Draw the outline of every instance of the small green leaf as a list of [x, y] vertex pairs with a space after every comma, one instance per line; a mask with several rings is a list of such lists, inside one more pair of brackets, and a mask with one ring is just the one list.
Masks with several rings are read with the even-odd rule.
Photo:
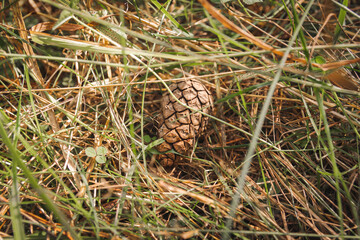
[[314, 59], [315, 62], [319, 64], [323, 64], [326, 63], [325, 57], [324, 59], [322, 56], [316, 56]]
[[144, 141], [147, 145], [148, 144], [151, 142], [151, 137], [149, 135], [145, 135], [144, 137]]
[[106, 148], [101, 146], [102, 147], [98, 147], [96, 153], [97, 151], [97, 155], [100, 156], [105, 156], [107, 153], [107, 149]]
[[89, 147], [85, 149], [85, 152], [88, 157], [95, 157], [96, 155], [96, 151], [93, 147]]
[[104, 164], [106, 161], [106, 157], [104, 156], [96, 156], [96, 158], [95, 158], [97, 163], [102, 164]]

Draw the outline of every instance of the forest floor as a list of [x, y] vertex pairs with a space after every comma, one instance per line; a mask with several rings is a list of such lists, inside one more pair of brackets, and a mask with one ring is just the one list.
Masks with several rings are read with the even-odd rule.
[[[360, 239], [360, 65], [360, 8], [355, 1], [342, 1], [346, 6], [332, 0], [284, 1], [239, 1], [174, 1], [106, 1], [13, 0], [0, 2], [0, 238], [31, 239], [321, 239]], [[169, 167], [161, 164], [156, 146], [163, 141], [158, 134], [161, 99], [171, 83], [196, 78], [209, 90], [214, 100], [214, 110], [210, 115], [206, 131], [195, 139], [190, 153]]]

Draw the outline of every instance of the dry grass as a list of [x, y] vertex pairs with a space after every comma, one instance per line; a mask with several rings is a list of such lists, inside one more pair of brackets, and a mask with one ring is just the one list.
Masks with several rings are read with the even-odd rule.
[[[360, 14], [355, 0], [349, 2], [345, 24], [341, 29], [336, 27], [340, 7], [330, 0], [297, 3], [269, 1], [248, 6], [232, 0], [224, 5], [211, 2], [215, 8], [222, 9], [223, 18], [211, 9], [206, 1], [170, 1], [163, 5], [163, 13], [150, 3], [88, 1], [75, 4], [70, 8], [57, 2], [43, 1], [1, 3], [0, 76], [0, 137], [0, 237], [64, 239], [96, 238], [113, 239], [217, 239], [229, 237], [233, 239], [347, 239], [360, 237], [359, 203], [360, 191], [359, 167], [360, 163], [360, 82], [358, 61]], [[175, 166], [164, 168], [156, 160], [156, 119], [159, 112], [161, 96], [170, 82], [194, 76], [201, 80], [214, 95], [216, 110], [205, 134], [197, 139], [197, 145], [189, 159]], [[106, 147], [106, 163], [100, 164], [85, 149]], [[86, 16], [93, 9], [99, 10], [102, 6], [108, 10], [108, 17]], [[257, 140], [254, 156], [249, 156], [250, 142]], [[270, 96], [272, 100], [265, 114], [260, 114]], [[73, 18], [60, 24], [58, 19], [72, 14]], [[113, 29], [101, 28], [101, 21], [107, 21]], [[233, 210], [230, 202], [240, 196], [238, 203]], [[168, 18], [164, 13], [170, 13], [180, 25]], [[313, 64], [304, 65], [308, 57]], [[333, 46], [338, 31], [340, 35]], [[243, 159], [248, 159], [249, 169]], [[262, 130], [257, 135], [256, 127]], [[52, 31], [55, 21], [57, 29]], [[294, 17], [294, 7], [298, 16]]]

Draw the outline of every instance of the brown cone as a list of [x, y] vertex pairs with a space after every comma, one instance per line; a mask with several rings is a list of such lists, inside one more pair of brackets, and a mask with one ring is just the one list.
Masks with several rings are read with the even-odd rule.
[[193, 79], [189, 80], [181, 81], [171, 84], [169, 87], [173, 94], [184, 106], [181, 104], [167, 92], [165, 92], [161, 100], [161, 108], [158, 120], [159, 122], [158, 137], [165, 140], [163, 143], [157, 146], [157, 150], [164, 154], [160, 154], [158, 158], [163, 165], [170, 166], [182, 158], [178, 155], [173, 153], [164, 153], [168, 151], [173, 150], [182, 155], [188, 155], [192, 149], [195, 141], [195, 138], [200, 136], [203, 133], [208, 122], [208, 117], [203, 115], [201, 112], [208, 114], [211, 114], [213, 107], [213, 99], [209, 92], [201, 82]]

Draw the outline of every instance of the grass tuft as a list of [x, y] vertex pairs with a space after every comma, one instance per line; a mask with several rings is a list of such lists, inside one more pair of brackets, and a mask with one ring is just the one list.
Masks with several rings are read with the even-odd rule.
[[[360, 177], [360, 127], [359, 8], [354, 1], [344, 1], [340, 4], [330, 0], [290, 1], [264, 1], [248, 5], [239, 1], [105, 1], [101, 0], [84, 2], [78, 1], [18, 1], [0, 2], [0, 238], [71, 239], [358, 239], [360, 235]], [[169, 83], [190, 78], [198, 78], [214, 95], [216, 112], [207, 116], [211, 119], [204, 136], [197, 136], [195, 147], [187, 158], [171, 167], [162, 166], [157, 160], [156, 145], [164, 141], [157, 136], [157, 124], [162, 93], [169, 91]]]

